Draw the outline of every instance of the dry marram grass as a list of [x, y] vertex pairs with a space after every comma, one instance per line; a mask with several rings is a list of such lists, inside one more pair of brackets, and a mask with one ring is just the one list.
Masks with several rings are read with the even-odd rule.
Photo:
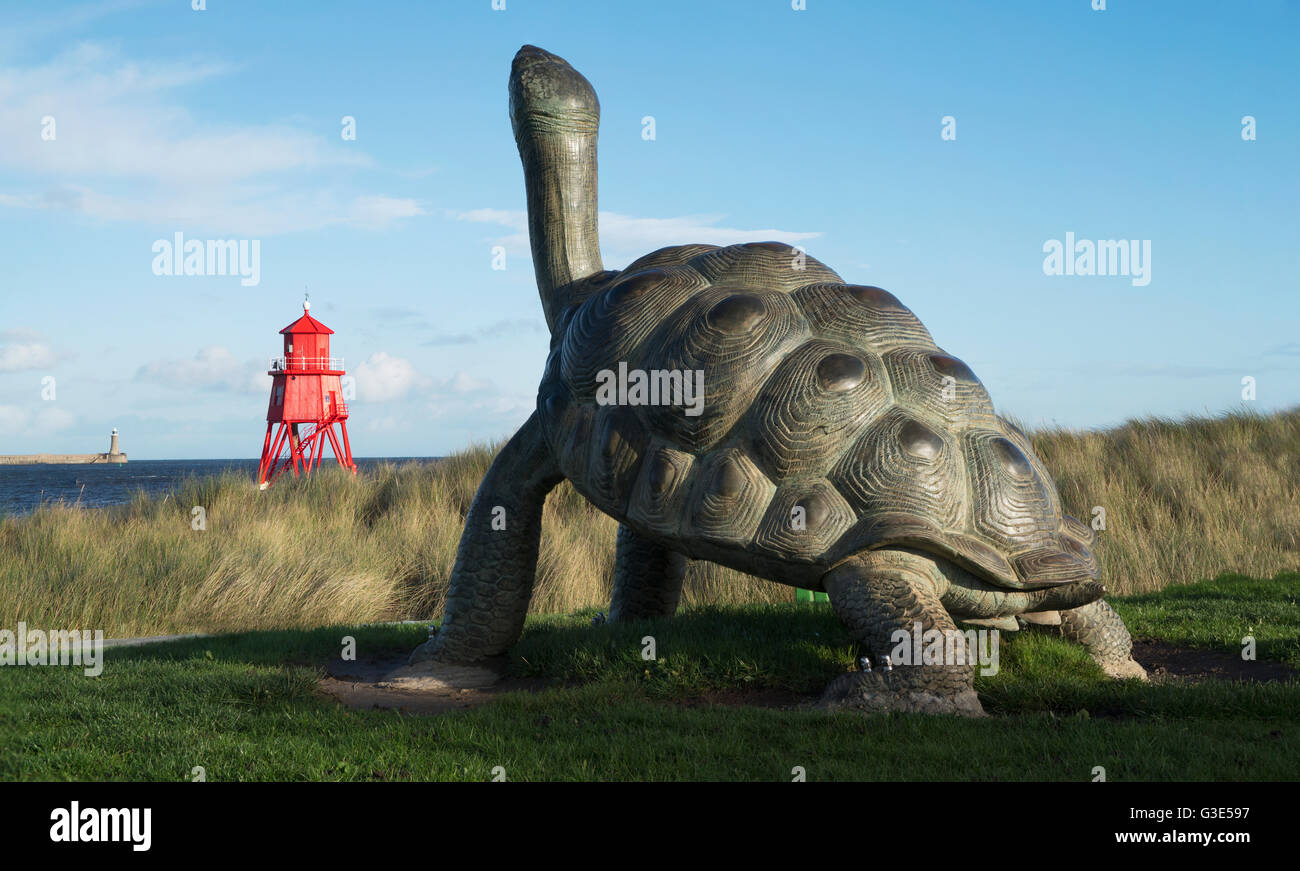
[[[137, 498], [125, 506], [94, 510], [50, 504], [28, 516], [0, 518], [0, 626], [99, 627], [111, 636], [309, 626], [439, 615], [465, 514], [494, 451], [479, 445], [438, 463], [385, 466], [355, 478], [327, 469], [308, 480], [283, 480], [266, 493], [236, 474], [192, 480], [167, 499]], [[1300, 568], [1300, 410], [1267, 416], [1240, 414], [1176, 421], [1149, 419], [1098, 432], [1040, 431], [1030, 437], [1058, 484], [1066, 509], [1087, 522], [1098, 505], [1106, 510], [1106, 523], [1098, 549], [1107, 586], [1119, 593], [1147, 591], [1232, 571], [1261, 576]], [[566, 482], [548, 498], [533, 611], [551, 613], [608, 605], [616, 523], [589, 506]], [[689, 604], [790, 600], [791, 589], [708, 564], [692, 563], [685, 592]], [[207, 530], [191, 529], [191, 509], [200, 504], [207, 512]]]

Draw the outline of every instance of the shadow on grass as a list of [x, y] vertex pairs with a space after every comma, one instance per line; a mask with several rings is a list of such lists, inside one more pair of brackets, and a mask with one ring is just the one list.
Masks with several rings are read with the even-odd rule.
[[1285, 662], [1294, 668], [1300, 668], [1300, 572], [1283, 572], [1270, 579], [1257, 579], [1233, 573], [1225, 573], [1213, 579], [1191, 584], [1170, 586], [1161, 592], [1122, 597], [1110, 600], [1136, 638], [1152, 639], [1180, 645], [1241, 653], [1247, 637], [1253, 639], [1257, 658]]
[[355, 639], [358, 658], [382, 658], [408, 653], [428, 636], [426, 625], [371, 625], [331, 626], [305, 630], [274, 630], [239, 633], [130, 647], [106, 649], [106, 657], [118, 661], [148, 660], [170, 662], [202, 659], [262, 666], [290, 666], [323, 668], [325, 664], [341, 655], [347, 638]]
[[511, 654], [511, 670], [516, 675], [578, 682], [613, 681], [637, 683], [654, 696], [681, 695], [704, 690], [759, 688], [815, 693], [854, 662], [855, 648], [827, 605], [761, 605], [748, 607], [712, 606], [688, 609], [673, 618], [592, 625], [596, 610], [534, 620]]
[[[703, 693], [781, 690], [801, 695], [811, 702], [834, 677], [854, 667], [857, 651], [827, 605], [714, 606], [686, 609], [675, 618], [592, 625], [595, 610], [530, 618], [522, 639], [509, 653], [509, 673], [516, 677], [545, 679], [559, 686], [585, 685], [662, 701], [696, 697]], [[1295, 682], [1243, 683], [1211, 680], [1193, 684], [1152, 684], [1108, 679], [1080, 646], [1040, 631], [1001, 634], [997, 672], [976, 677], [976, 689], [990, 714], [1194, 719], [1279, 716], [1300, 719], [1300, 689]], [[322, 668], [341, 655], [346, 639], [352, 639], [359, 660], [400, 659], [426, 638], [426, 625], [400, 625], [327, 627], [313, 630], [254, 632], [108, 652], [121, 661], [185, 662], [198, 660], [254, 666]], [[1285, 609], [1294, 581], [1288, 578], [1245, 585], [1236, 577], [1206, 583], [1236, 585], [1228, 607], [1197, 611], [1186, 620], [1173, 618], [1183, 603], [1205, 600], [1182, 590], [1167, 607], [1158, 596], [1116, 601], [1126, 618], [1150, 629], [1149, 635], [1176, 643], [1212, 642], [1212, 622], [1240, 609], [1272, 614]], [[1261, 637], [1260, 655], [1293, 653], [1285, 638]], [[1277, 618], [1267, 630], [1280, 634], [1297, 631], [1295, 625]]]

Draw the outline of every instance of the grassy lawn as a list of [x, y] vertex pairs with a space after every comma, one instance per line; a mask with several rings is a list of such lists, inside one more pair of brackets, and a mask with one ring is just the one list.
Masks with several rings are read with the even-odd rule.
[[[509, 780], [790, 780], [797, 765], [813, 780], [1091, 780], [1094, 766], [1105, 766], [1108, 781], [1300, 779], [1300, 683], [1216, 683], [1148, 685], [1107, 681], [1079, 648], [1047, 635], [1023, 632], [1003, 636], [1001, 671], [976, 683], [990, 718], [980, 720], [919, 716], [867, 716], [699, 704], [713, 694], [760, 689], [813, 694], [852, 662], [855, 653], [827, 607], [787, 605], [691, 607], [674, 620], [592, 627], [591, 612], [533, 618], [512, 657], [515, 675], [556, 681], [550, 690], [506, 694], [486, 706], [432, 717], [380, 710], [349, 710], [316, 692], [317, 680], [347, 634], [356, 637], [361, 659], [409, 650], [425, 636], [419, 625], [260, 632], [108, 652], [102, 677], [86, 679], [77, 668], [0, 668], [0, 779], [189, 779], [194, 766], [204, 766], [208, 780], [490, 780], [497, 765]], [[1112, 601], [1138, 637], [1238, 653], [1242, 635], [1256, 636], [1259, 656], [1300, 665], [1300, 573], [1261, 581], [1235, 576]], [[641, 638], [654, 635], [659, 659], [643, 662]]]
[[1242, 636], [1248, 634], [1255, 638], [1257, 657], [1284, 662], [1300, 670], [1300, 632], [1296, 629], [1300, 616], [1300, 586], [1295, 573], [1283, 573], [1270, 580], [1258, 580], [1234, 574], [1223, 575], [1214, 580], [1190, 585], [1172, 586], [1159, 593], [1150, 593], [1128, 597], [1118, 605], [1129, 629], [1138, 637], [1164, 639], [1184, 646], [1241, 650]]

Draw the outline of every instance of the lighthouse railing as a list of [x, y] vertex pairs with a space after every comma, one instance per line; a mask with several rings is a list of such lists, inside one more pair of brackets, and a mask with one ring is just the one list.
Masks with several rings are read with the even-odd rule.
[[295, 355], [291, 355], [287, 358], [283, 356], [270, 358], [269, 370], [274, 371], [297, 370], [325, 370], [344, 371], [344, 357], [310, 357]]

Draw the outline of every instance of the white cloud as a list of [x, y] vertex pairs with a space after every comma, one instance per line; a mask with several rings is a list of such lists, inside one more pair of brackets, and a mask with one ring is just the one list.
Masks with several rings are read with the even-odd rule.
[[75, 415], [61, 408], [50, 405], [41, 409], [35, 416], [34, 429], [39, 432], [56, 432], [71, 428], [75, 423], [77, 419]]
[[57, 432], [69, 429], [76, 423], [76, 416], [69, 412], [52, 404], [47, 404], [34, 413], [20, 406], [0, 405], [0, 434], [14, 436]]
[[199, 227], [246, 237], [257, 237], [343, 226], [382, 230], [400, 218], [428, 214], [414, 199], [380, 196], [356, 197], [349, 201], [340, 199], [337, 193], [322, 191], [299, 193], [278, 191], [267, 194], [255, 186], [228, 186], [217, 192], [193, 186], [154, 196], [114, 196], [79, 186], [65, 184], [39, 192], [16, 195], [0, 193], [0, 205], [31, 209], [64, 210], [103, 220], [169, 224], [179, 227]]
[[465, 420], [472, 417], [481, 420], [486, 419], [494, 423], [505, 418], [516, 423], [524, 417], [535, 407], [535, 394], [517, 394], [503, 391], [490, 381], [472, 376], [462, 371], [458, 371], [448, 378], [438, 380], [429, 394], [429, 411], [434, 418]]
[[492, 223], [504, 226], [523, 234], [523, 238], [527, 241], [527, 215], [525, 211], [519, 210], [506, 210], [487, 208], [481, 208], [454, 214], [457, 220], [479, 223]]
[[383, 351], [374, 353], [356, 368], [357, 399], [364, 402], [385, 402], [402, 399], [414, 389], [428, 385], [429, 379], [417, 372], [408, 360], [390, 355]]
[[[193, 85], [216, 87], [214, 80], [233, 71], [230, 65], [210, 62], [142, 63], [127, 59], [101, 44], [82, 43], [39, 66], [0, 68], [0, 166], [31, 179], [26, 189], [0, 191], [0, 205], [19, 208], [69, 210], [100, 219], [179, 224], [224, 232], [269, 234], [344, 225], [381, 229], [396, 220], [426, 214], [423, 206], [409, 198], [376, 194], [348, 194], [320, 174], [345, 174], [375, 165], [370, 156], [341, 140], [282, 123], [214, 124], [193, 118], [175, 92]], [[52, 122], [53, 138], [43, 136]]]
[[371, 195], [358, 197], [353, 200], [350, 207], [350, 222], [373, 228], [381, 228], [399, 219], [420, 216], [427, 214], [426, 210], [413, 199]]
[[817, 237], [820, 233], [772, 229], [740, 229], [714, 226], [724, 215], [694, 215], [663, 219], [634, 217], [611, 212], [600, 213], [600, 229], [602, 246], [617, 251], [634, 250], [637, 256], [665, 246], [695, 243], [726, 245], [759, 241], [777, 241], [791, 244]]
[[[501, 389], [491, 381], [459, 370], [443, 378], [432, 378], [419, 372], [409, 361], [383, 352], [376, 352], [356, 368], [357, 399], [364, 402], [383, 403], [409, 399], [420, 402], [432, 418], [462, 421], [484, 417], [496, 427], [498, 419], [507, 418], [514, 424], [523, 419], [535, 405], [535, 394], [515, 394]], [[372, 416], [354, 411], [354, 424], [375, 432], [393, 431], [411, 426], [409, 414]]]
[[464, 331], [457, 333], [443, 333], [426, 340], [422, 344], [429, 346], [441, 346], [473, 344], [485, 339], [498, 339], [523, 333], [545, 333], [547, 328], [542, 320], [534, 318], [513, 318], [495, 321], [471, 331]]
[[[599, 212], [599, 225], [602, 257], [608, 264], [625, 264], [651, 251], [667, 246], [693, 243], [724, 245], [762, 241], [778, 241], [793, 245], [817, 237], [821, 233], [773, 229], [743, 229], [715, 226], [725, 215], [691, 215], [669, 218], [642, 218], [611, 212]], [[498, 225], [513, 232], [494, 241], [510, 250], [529, 251], [526, 211], [483, 208], [456, 213], [457, 220]]]
[[267, 361], [250, 360], [240, 361], [226, 348], [219, 346], [209, 346], [199, 350], [191, 360], [158, 360], [140, 367], [135, 376], [136, 381], [153, 383], [177, 389], [245, 393], [267, 391], [269, 383], [266, 376]]
[[365, 424], [365, 431], [375, 433], [388, 433], [399, 432], [404, 428], [396, 416], [391, 415], [378, 418], [368, 419]]
[[[355, 369], [357, 401], [379, 403], [397, 401], [412, 397], [431, 401], [435, 407], [451, 402], [459, 403], [462, 408], [481, 407], [495, 407], [496, 401], [501, 395], [491, 381], [473, 376], [463, 371], [458, 371], [444, 378], [432, 378], [418, 371], [409, 360], [381, 351], [373, 353]], [[517, 398], [510, 398], [512, 405]]]
[[55, 356], [47, 344], [39, 342], [28, 342], [30, 343], [0, 345], [0, 372], [14, 372], [35, 369], [51, 366], [55, 363]]
[[25, 433], [27, 429], [26, 425], [30, 416], [25, 410], [17, 406], [9, 405], [0, 405], [0, 433], [11, 435]]
[[[42, 4], [31, 4], [25, 9], [14, 8], [6, 10], [6, 23], [0, 26], [0, 56], [12, 55], [31, 48], [39, 42], [74, 31], [104, 17], [150, 4], [157, 4], [158, 0], [100, 0], [100, 2], [86, 3], [75, 6], [63, 6], [51, 14], [39, 15], [47, 11]], [[20, 12], [39, 14], [24, 18]]]
[[[232, 126], [216, 129], [202, 128], [179, 103], [163, 100], [165, 93], [208, 81], [231, 72], [231, 66], [218, 63], [140, 63], [124, 59], [105, 46], [84, 42], [37, 67], [0, 69], [0, 138], [7, 164], [17, 169], [62, 175], [93, 175], [160, 180], [172, 183], [227, 183], [268, 173], [339, 165], [364, 166], [372, 162], [363, 154], [340, 145], [327, 147], [323, 138], [282, 125]], [[43, 138], [45, 117], [53, 119], [54, 139]]]
[[440, 389], [456, 394], [464, 394], [486, 390], [492, 387], [491, 381], [475, 378], [462, 371], [458, 371], [450, 378], [445, 381], [440, 385]]

